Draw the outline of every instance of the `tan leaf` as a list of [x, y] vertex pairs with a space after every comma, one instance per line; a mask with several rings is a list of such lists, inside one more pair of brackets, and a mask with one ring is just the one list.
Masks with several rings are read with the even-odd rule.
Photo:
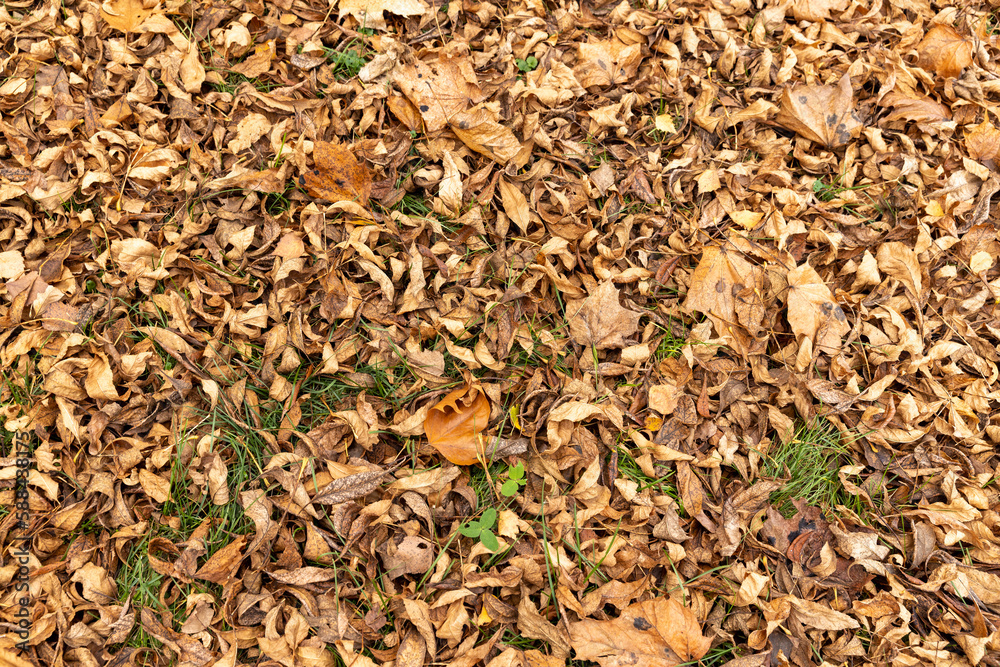
[[922, 290], [922, 281], [920, 265], [916, 254], [913, 249], [901, 242], [894, 241], [885, 243], [878, 249], [877, 255], [878, 269], [901, 282], [910, 292], [914, 298], [920, 298]]
[[628, 606], [617, 619], [603, 621], [587, 620], [571, 623], [569, 627], [572, 645], [578, 659], [596, 661], [603, 667], [623, 667], [637, 665], [652, 667], [673, 667], [683, 662], [696, 661], [706, 654], [711, 646], [711, 639], [702, 635], [700, 625], [692, 612], [671, 598], [658, 598]]
[[789, 596], [794, 617], [805, 626], [822, 630], [829, 630], [833, 631], [850, 629], [859, 627], [858, 621], [827, 606], [811, 601], [798, 598], [794, 596]]
[[821, 85], [801, 86], [785, 89], [782, 95], [780, 109], [774, 120], [780, 125], [810, 140], [830, 148], [834, 148], [844, 145], [860, 132], [862, 125], [854, 113], [854, 99], [850, 76], [846, 73], [836, 85]]
[[0, 279], [9, 280], [20, 277], [24, 272], [25, 267], [23, 257], [21, 253], [17, 251], [8, 251], [4, 252], [0, 252]]
[[760, 288], [762, 272], [727, 247], [712, 245], [704, 248], [703, 255], [690, 280], [690, 286], [682, 307], [689, 312], [701, 312], [711, 319], [719, 335], [725, 338], [732, 338], [731, 328], [737, 321], [734, 287], [738, 290], [750, 288]]
[[828, 20], [832, 18], [831, 12], [842, 12], [848, 5], [850, 0], [794, 0], [791, 7], [791, 12], [795, 19], [815, 22]]
[[181, 64], [179, 72], [185, 91], [189, 93], [195, 93], [200, 92], [202, 85], [206, 79], [206, 71], [200, 60], [196, 42], [191, 42], [187, 52]]
[[936, 73], [946, 78], [958, 77], [964, 68], [972, 64], [973, 44], [950, 25], [939, 23], [935, 23], [927, 32], [921, 42], [917, 45], [918, 59], [917, 63], [922, 68]]
[[444, 176], [440, 182], [438, 193], [442, 201], [452, 214], [458, 214], [462, 206], [463, 198], [463, 187], [461, 174], [453, 153], [449, 151], [444, 151], [443, 162], [445, 171]]
[[100, 12], [101, 17], [112, 27], [123, 32], [132, 32], [147, 18], [153, 14], [158, 4], [156, 1], [132, 0], [107, 0], [101, 5]]
[[641, 314], [622, 307], [619, 302], [619, 291], [611, 281], [605, 281], [598, 286], [591, 295], [581, 301], [566, 307], [571, 337], [578, 344], [593, 347], [600, 350], [626, 347], [630, 343], [625, 339], [637, 332]]
[[993, 160], [1000, 151], [1000, 132], [987, 117], [982, 123], [972, 128], [965, 136], [965, 144], [971, 158], [978, 161]]
[[313, 499], [313, 503], [333, 505], [365, 496], [379, 488], [384, 478], [391, 471], [387, 470], [377, 470], [355, 473], [335, 480], [323, 487]]
[[453, 115], [448, 122], [452, 130], [467, 147], [492, 159], [504, 166], [522, 152], [522, 144], [505, 124], [500, 123], [494, 114], [483, 105], [466, 111], [461, 111]]
[[223, 585], [228, 582], [243, 559], [242, 548], [246, 540], [246, 536], [240, 534], [235, 540], [214, 553], [195, 574], [196, 578]]
[[372, 189], [372, 176], [366, 165], [358, 161], [350, 149], [343, 145], [320, 141], [314, 145], [313, 155], [315, 163], [315, 169], [299, 176], [299, 182], [312, 196], [332, 202], [345, 201], [354, 201], [363, 206], [367, 204]]
[[788, 320], [794, 334], [811, 340], [814, 350], [833, 355], [840, 350], [843, 338], [851, 329], [843, 309], [834, 300], [830, 289], [816, 272], [807, 262], [788, 272]]
[[401, 17], [422, 16], [430, 8], [421, 0], [339, 0], [339, 19], [348, 14], [352, 15], [362, 27], [373, 29], [384, 30], [388, 28], [384, 15], [386, 11]]
[[139, 470], [139, 480], [144, 492], [152, 499], [159, 503], [167, 502], [171, 498], [170, 489], [170, 481], [156, 474], [145, 469]]
[[518, 226], [522, 233], [526, 233], [530, 223], [530, 216], [527, 201], [524, 195], [519, 188], [509, 182], [504, 178], [500, 178], [498, 184], [505, 212], [510, 219]]
[[625, 82], [635, 75], [642, 57], [641, 45], [637, 43], [625, 44], [617, 39], [578, 44], [578, 63], [574, 70], [574, 74], [580, 85], [586, 88], [593, 86], [607, 86], [612, 84]]
[[897, 120], [905, 120], [915, 122], [936, 122], [948, 120], [952, 117], [949, 107], [927, 97], [911, 97], [891, 90], [880, 101], [881, 106], [892, 108], [892, 112], [883, 118], [881, 122], [891, 122]]
[[[483, 101], [486, 97], [479, 86], [475, 69], [469, 60], [456, 57], [440, 57], [437, 61], [426, 62], [420, 61], [400, 67], [394, 77], [394, 82], [419, 112], [428, 133], [437, 132], [445, 128], [456, 115]], [[401, 110], [404, 117], [409, 113]]]
[[484, 393], [475, 387], [463, 386], [449, 394], [427, 412], [424, 422], [424, 429], [430, 444], [455, 465], [470, 465], [476, 463], [483, 452], [483, 445], [479, 434], [487, 427], [490, 415], [490, 404]]
[[274, 40], [270, 40], [255, 47], [254, 53], [241, 62], [234, 65], [231, 68], [234, 73], [240, 74], [250, 79], [256, 78], [261, 76], [269, 71], [273, 60], [276, 54], [276, 46]]
[[[80, 324], [81, 320], [81, 311], [80, 309], [61, 302], [56, 302], [48, 305], [44, 308], [40, 314], [43, 328], [50, 331], [75, 331]], [[115, 397], [107, 400], [116, 400], [119, 398], [115, 392]]]
[[427, 540], [418, 536], [407, 536], [397, 545], [388, 543], [385, 553], [380, 554], [386, 573], [390, 578], [396, 578], [408, 574], [418, 574], [426, 572], [433, 565], [434, 553], [433, 545]]

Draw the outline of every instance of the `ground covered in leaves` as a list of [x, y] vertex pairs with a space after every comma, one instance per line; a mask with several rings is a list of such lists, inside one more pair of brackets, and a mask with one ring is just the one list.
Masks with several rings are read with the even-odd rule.
[[353, 0], [106, 0], [13, 0], [0, 9], [0, 367], [3, 452], [0, 461], [0, 665], [177, 665], [545, 667], [560, 665], [997, 665], [1000, 645], [1000, 529], [997, 443], [1000, 439], [1000, 241], [991, 208], [1000, 143], [1000, 19], [989, 4], [922, 0], [668, 0], [641, 2]]

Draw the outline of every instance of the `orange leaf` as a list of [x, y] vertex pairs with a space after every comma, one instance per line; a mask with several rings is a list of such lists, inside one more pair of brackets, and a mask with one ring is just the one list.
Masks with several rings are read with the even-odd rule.
[[926, 70], [935, 72], [946, 78], [956, 77], [960, 75], [963, 69], [972, 63], [973, 46], [971, 42], [965, 39], [959, 32], [949, 25], [937, 23], [933, 25], [917, 47], [918, 57], [918, 65]]
[[465, 386], [452, 392], [429, 410], [424, 422], [424, 428], [430, 444], [455, 465], [470, 465], [476, 463], [478, 459], [477, 454], [482, 451], [479, 434], [488, 424], [490, 413], [490, 404], [485, 395], [474, 387]]
[[371, 173], [364, 163], [360, 162], [346, 146], [319, 141], [314, 146], [313, 154], [316, 168], [300, 176], [299, 182], [313, 197], [320, 198], [333, 202], [344, 201], [354, 201], [362, 205], [366, 205], [371, 193], [372, 183]]

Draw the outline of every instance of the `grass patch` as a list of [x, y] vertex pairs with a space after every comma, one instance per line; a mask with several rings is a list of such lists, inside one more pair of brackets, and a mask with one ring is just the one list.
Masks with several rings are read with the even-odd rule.
[[787, 518], [795, 514], [795, 509], [791, 501], [797, 499], [804, 501], [809, 505], [828, 509], [837, 505], [850, 503], [850, 498], [839, 481], [838, 474], [842, 459], [849, 453], [836, 428], [826, 420], [817, 420], [813, 425], [800, 425], [791, 440], [766, 455], [763, 476], [786, 480], [781, 488], [771, 494], [770, 501]]

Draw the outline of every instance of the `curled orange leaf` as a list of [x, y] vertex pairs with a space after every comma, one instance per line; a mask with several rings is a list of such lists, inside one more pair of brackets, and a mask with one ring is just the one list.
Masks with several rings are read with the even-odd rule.
[[488, 423], [490, 414], [490, 405], [486, 396], [477, 388], [467, 385], [450, 393], [428, 411], [423, 425], [430, 444], [455, 465], [470, 465], [476, 463], [482, 450], [479, 433], [485, 429]]

